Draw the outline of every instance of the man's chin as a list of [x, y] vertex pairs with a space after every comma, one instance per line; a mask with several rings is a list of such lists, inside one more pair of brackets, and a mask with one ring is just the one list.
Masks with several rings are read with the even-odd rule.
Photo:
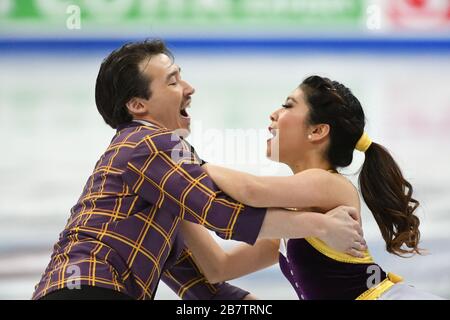
[[182, 136], [183, 138], [187, 138], [190, 135], [191, 131], [190, 126], [186, 127], [188, 128], [184, 128], [180, 129], [182, 130], [182, 135], [179, 136]]
[[175, 130], [174, 128], [174, 132], [179, 136], [185, 138], [189, 136], [191, 132], [190, 125], [191, 124], [182, 124], [184, 125], [179, 124]]

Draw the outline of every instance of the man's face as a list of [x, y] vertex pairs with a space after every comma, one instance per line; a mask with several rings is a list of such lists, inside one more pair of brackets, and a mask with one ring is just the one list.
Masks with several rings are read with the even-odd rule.
[[150, 89], [152, 94], [149, 100], [143, 100], [147, 114], [146, 118], [153, 120], [165, 127], [172, 130], [180, 129], [184, 129], [190, 132], [190, 117], [187, 113], [186, 108], [190, 107], [191, 96], [195, 91], [193, 87], [188, 83], [180, 78], [180, 67], [174, 63], [166, 54], [158, 54], [142, 61], [140, 65], [141, 72], [151, 79]]

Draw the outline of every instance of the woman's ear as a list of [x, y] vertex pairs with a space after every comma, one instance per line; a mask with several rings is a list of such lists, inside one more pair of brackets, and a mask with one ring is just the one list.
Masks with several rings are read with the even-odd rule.
[[147, 112], [147, 108], [142, 99], [134, 97], [135, 98], [131, 98], [126, 104], [126, 106], [128, 110], [131, 115], [137, 115], [137, 116], [145, 114]]
[[310, 134], [311, 138], [308, 140], [313, 141], [317, 141], [317, 142], [321, 141], [326, 138], [329, 134], [330, 130], [330, 128], [329, 124], [318, 124], [320, 125], [316, 125], [311, 129], [313, 129], [311, 133]]

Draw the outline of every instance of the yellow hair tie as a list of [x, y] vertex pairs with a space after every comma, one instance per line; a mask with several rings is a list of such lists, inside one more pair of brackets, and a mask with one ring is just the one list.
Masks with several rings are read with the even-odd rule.
[[371, 139], [369, 137], [365, 131], [358, 141], [355, 147], [358, 151], [365, 152], [366, 152], [372, 143]]

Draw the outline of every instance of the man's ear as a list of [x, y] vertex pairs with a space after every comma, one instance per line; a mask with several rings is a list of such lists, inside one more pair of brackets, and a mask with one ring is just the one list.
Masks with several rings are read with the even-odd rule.
[[147, 108], [143, 100], [144, 99], [133, 97], [126, 103], [126, 106], [128, 110], [131, 115], [137, 115], [137, 116], [145, 114], [147, 112]]
[[314, 126], [311, 135], [311, 140], [313, 141], [317, 141], [317, 142], [322, 140], [328, 136], [330, 131], [330, 127], [329, 124], [320, 124]]

